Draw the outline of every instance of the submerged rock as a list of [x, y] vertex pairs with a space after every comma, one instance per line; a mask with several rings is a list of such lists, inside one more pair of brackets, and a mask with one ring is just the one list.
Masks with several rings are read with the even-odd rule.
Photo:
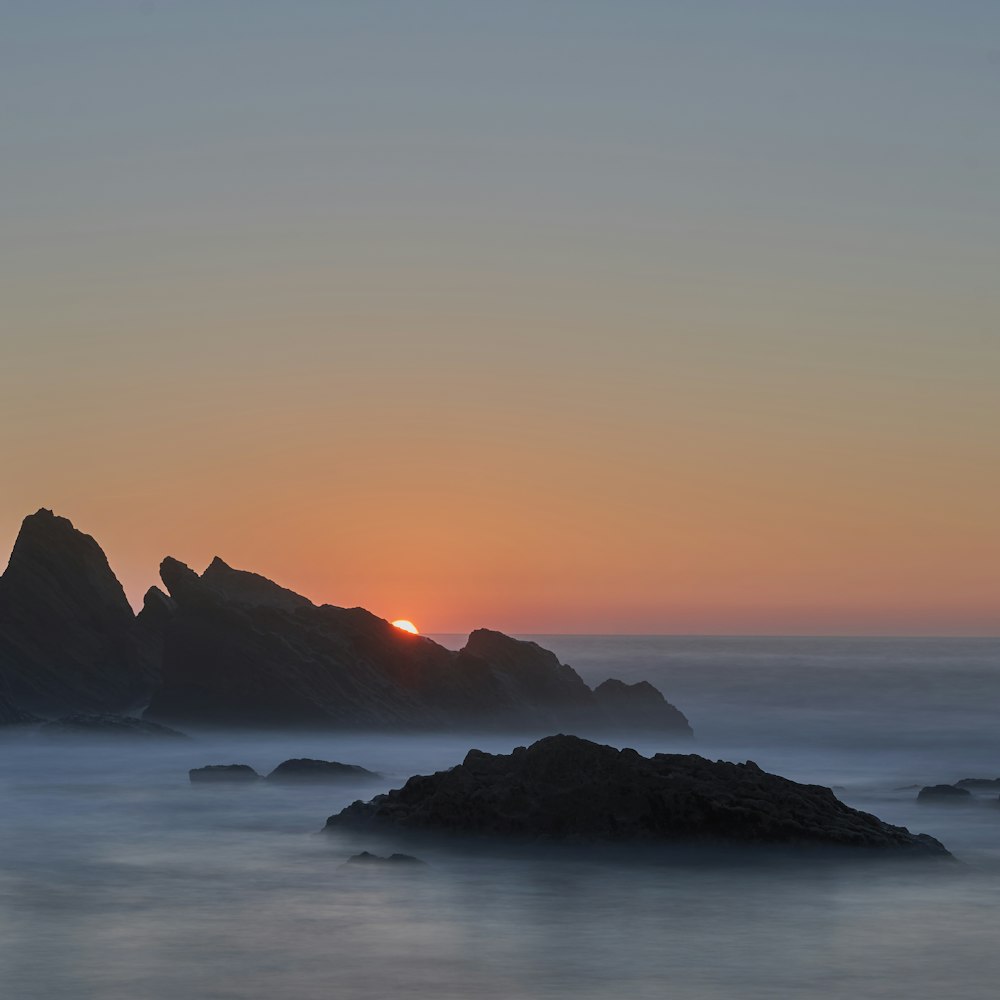
[[145, 720], [133, 717], [108, 714], [74, 714], [45, 723], [41, 728], [44, 733], [51, 735], [80, 735], [153, 738], [187, 738], [184, 734], [168, 727]]
[[261, 780], [261, 776], [251, 766], [244, 764], [229, 764], [227, 765], [209, 765], [189, 770], [189, 778], [192, 783], [238, 783], [255, 782]]
[[507, 755], [494, 755], [471, 749], [462, 764], [436, 774], [411, 777], [402, 788], [352, 805], [328, 820], [325, 830], [416, 831], [581, 843], [664, 843], [719, 842], [871, 848], [945, 856], [949, 854], [937, 840], [889, 824], [840, 802], [827, 787], [801, 784], [763, 771], [754, 763], [713, 762], [695, 755], [659, 754], [647, 759], [631, 749], [618, 750], [569, 735], [551, 736]]
[[357, 865], [379, 865], [396, 864], [422, 866], [427, 864], [420, 859], [410, 855], [399, 853], [394, 853], [386, 857], [379, 856], [366, 851], [364, 851], [349, 858], [344, 864]]
[[353, 781], [380, 778], [378, 774], [357, 765], [345, 764], [339, 762], [302, 758], [285, 760], [266, 776], [267, 780], [285, 783], [319, 783]]
[[917, 796], [917, 801], [950, 804], [960, 804], [970, 802], [972, 797], [968, 789], [945, 784], [922, 787]]

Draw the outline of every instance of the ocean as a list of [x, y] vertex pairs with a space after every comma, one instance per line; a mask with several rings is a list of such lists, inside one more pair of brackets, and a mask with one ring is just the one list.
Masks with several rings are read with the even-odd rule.
[[[503, 753], [527, 740], [524, 734], [301, 734], [198, 732], [189, 741], [60, 740], [13, 728], [0, 734], [0, 991], [12, 1000], [275, 1000], [419, 998], [669, 998], [679, 1000], [903, 998], [929, 1000], [994, 997], [1000, 980], [1000, 804], [995, 793], [954, 808], [917, 804], [915, 786], [1000, 775], [1000, 639], [762, 638], [534, 636], [593, 684], [609, 676], [654, 682], [689, 718], [697, 735], [693, 744], [624, 734], [617, 742], [643, 752], [695, 752], [713, 759], [748, 760], [790, 778], [832, 786], [844, 802], [941, 840], [958, 859], [955, 864], [765, 862], [735, 852], [710, 861], [631, 865], [577, 857], [420, 853], [429, 864], [418, 869], [342, 867], [359, 845], [318, 834], [328, 815], [419, 774], [457, 764], [471, 747]], [[360, 787], [192, 786], [186, 770], [209, 763], [248, 763], [263, 773], [289, 757], [316, 757], [360, 764], [384, 776]], [[465, 637], [434, 637], [454, 647]]]

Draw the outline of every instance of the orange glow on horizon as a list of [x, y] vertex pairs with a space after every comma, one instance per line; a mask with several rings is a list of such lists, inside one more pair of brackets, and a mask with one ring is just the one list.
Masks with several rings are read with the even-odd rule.
[[392, 625], [400, 630], [414, 634], [419, 634], [419, 632], [415, 625], [410, 621], [405, 619], [400, 619], [391, 622]]

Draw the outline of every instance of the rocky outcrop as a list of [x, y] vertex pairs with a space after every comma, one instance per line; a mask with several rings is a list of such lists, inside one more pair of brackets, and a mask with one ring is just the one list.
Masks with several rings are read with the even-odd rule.
[[244, 764], [230, 764], [228, 765], [209, 765], [189, 770], [189, 779], [191, 783], [240, 783], [255, 782], [261, 780], [261, 776], [251, 766]]
[[76, 529], [69, 521], [44, 508], [24, 520], [0, 584], [0, 687], [21, 710], [51, 715], [69, 711], [116, 712], [139, 706], [148, 696], [155, 680], [156, 668], [136, 631], [135, 617], [122, 589], [97, 541]]
[[97, 542], [45, 508], [25, 519], [0, 584], [0, 693], [20, 712], [51, 716], [129, 713], [147, 705], [146, 717], [167, 723], [280, 727], [433, 729], [467, 727], [543, 732], [562, 727], [589, 733], [644, 730], [675, 737], [690, 736], [687, 720], [650, 685], [608, 681], [593, 692], [572, 669], [543, 647], [486, 629], [474, 631], [463, 649], [455, 653], [423, 636], [408, 634], [364, 609], [321, 606], [257, 574], [236, 570], [217, 557], [201, 575], [167, 557], [159, 567], [166, 591], [150, 587], [137, 617]]
[[659, 754], [647, 759], [631, 749], [619, 750], [564, 734], [544, 739], [504, 756], [471, 750], [461, 765], [427, 776], [414, 776], [402, 787], [364, 803], [358, 801], [327, 821], [326, 831], [350, 830], [499, 836], [525, 840], [583, 843], [729, 842], [788, 845], [821, 845], [901, 851], [947, 856], [945, 848], [930, 836], [914, 834], [842, 804], [827, 787], [801, 784], [763, 771], [753, 763], [712, 762], [696, 755]]
[[1000, 790], [1000, 778], [964, 778], [956, 782], [956, 787], [976, 791], [990, 792]]
[[303, 758], [285, 760], [266, 776], [267, 780], [280, 783], [321, 783], [374, 780], [381, 776], [360, 766], [337, 762]]
[[594, 698], [601, 708], [610, 728], [625, 730], [640, 728], [672, 730], [691, 732], [688, 722], [681, 712], [664, 699], [663, 695], [652, 685], [644, 680], [633, 684], [627, 684], [617, 679], [608, 679], [594, 689]]
[[217, 558], [201, 576], [170, 557], [161, 564], [161, 577], [176, 607], [165, 628], [161, 686], [153, 696], [147, 716], [181, 724], [426, 729], [467, 726], [542, 730], [565, 726], [591, 731], [607, 730], [612, 723], [683, 736], [691, 734], [686, 720], [649, 686], [633, 714], [627, 705], [596, 696], [575, 672], [542, 647], [487, 630], [473, 631], [465, 648], [456, 653], [427, 638], [402, 631], [364, 609], [319, 606], [259, 576], [235, 570]]
[[960, 804], [969, 803], [972, 799], [971, 794], [967, 788], [944, 784], [922, 787], [917, 796], [918, 801], [924, 803], [951, 804]]
[[45, 723], [41, 728], [45, 735], [159, 738], [186, 738], [184, 734], [159, 724], [133, 717], [104, 714], [95, 715], [75, 714]]
[[303, 596], [281, 586], [258, 574], [233, 569], [220, 558], [216, 556], [201, 576], [201, 581], [214, 590], [229, 602], [249, 607], [265, 606], [293, 611], [299, 608], [314, 607], [313, 603]]

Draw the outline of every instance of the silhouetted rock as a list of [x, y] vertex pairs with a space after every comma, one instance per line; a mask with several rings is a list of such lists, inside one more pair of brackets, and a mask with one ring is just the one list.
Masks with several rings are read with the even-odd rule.
[[918, 801], [926, 803], [959, 804], [971, 801], [971, 794], [967, 789], [945, 784], [939, 784], [932, 786], [926, 786], [921, 789], [916, 797]]
[[956, 787], [972, 790], [987, 791], [993, 791], [1000, 790], [1000, 778], [965, 778], [956, 782]]
[[136, 617], [136, 623], [150, 631], [160, 633], [176, 612], [177, 606], [175, 601], [156, 586], [151, 586], [144, 596], [143, 608]]
[[357, 765], [303, 758], [301, 759], [290, 759], [283, 762], [267, 775], [267, 780], [286, 783], [322, 783], [367, 780], [380, 778], [378, 774]]
[[95, 539], [75, 529], [70, 521], [44, 509], [25, 518], [0, 583], [0, 689], [24, 711], [54, 714], [70, 711], [122, 711], [139, 705], [148, 697], [158, 669], [135, 631], [135, 618], [122, 588]]
[[610, 726], [623, 729], [650, 728], [691, 732], [689, 722], [680, 711], [666, 701], [661, 693], [647, 681], [627, 684], [617, 679], [608, 679], [594, 689], [594, 697], [603, 710]]
[[[217, 558], [201, 577], [176, 559], [166, 558], [161, 565], [161, 577], [177, 607], [165, 628], [161, 684], [147, 710], [148, 717], [187, 724], [364, 728], [380, 727], [433, 729], [472, 726], [539, 731], [562, 725], [597, 731], [610, 728], [607, 697], [598, 698], [575, 672], [542, 647], [484, 629], [472, 633], [465, 648], [456, 653], [422, 636], [407, 633], [363, 609], [319, 606], [257, 575], [235, 570]], [[615, 706], [614, 724], [680, 736], [691, 735], [685, 719], [648, 686]]]
[[209, 765], [189, 770], [189, 778], [192, 783], [239, 783], [254, 782], [261, 780], [261, 776], [251, 766], [244, 764], [230, 764], [228, 765]]
[[315, 607], [310, 600], [255, 573], [233, 569], [217, 555], [201, 576], [200, 580], [231, 602], [251, 607], [266, 606], [292, 611], [303, 607]]
[[350, 857], [344, 864], [357, 865], [388, 865], [423, 866], [427, 864], [420, 859], [413, 856], [400, 853], [394, 853], [386, 857], [379, 856], [366, 851], [365, 851]]
[[619, 750], [570, 736], [552, 736], [503, 756], [471, 750], [461, 765], [431, 775], [411, 777], [402, 788], [352, 805], [328, 820], [326, 830], [402, 831], [471, 834], [578, 843], [644, 842], [649, 843], [719, 841], [790, 845], [821, 845], [902, 850], [946, 856], [948, 852], [932, 837], [917, 835], [842, 804], [826, 787], [802, 784], [764, 772], [753, 763], [713, 762], [694, 755], [659, 754], [647, 759], [630, 749]]
[[125, 713], [148, 703], [146, 717], [184, 724], [435, 729], [463, 726], [536, 732], [570, 727], [587, 732], [640, 729], [681, 738], [691, 734], [686, 719], [649, 684], [628, 685], [611, 680], [593, 692], [573, 670], [544, 648], [485, 628], [473, 632], [464, 648], [456, 653], [422, 636], [408, 634], [362, 608], [321, 607], [257, 574], [236, 570], [216, 557], [201, 576], [171, 557], [161, 562], [161, 577], [169, 594], [154, 586], [147, 591], [141, 612], [135, 616], [99, 545], [65, 519], [43, 509], [25, 519], [0, 584], [0, 693], [21, 712], [47, 715]]
[[74, 714], [45, 723], [40, 729], [48, 735], [69, 735], [156, 738], [187, 738], [184, 734], [168, 727], [145, 720], [133, 717], [108, 714]]

